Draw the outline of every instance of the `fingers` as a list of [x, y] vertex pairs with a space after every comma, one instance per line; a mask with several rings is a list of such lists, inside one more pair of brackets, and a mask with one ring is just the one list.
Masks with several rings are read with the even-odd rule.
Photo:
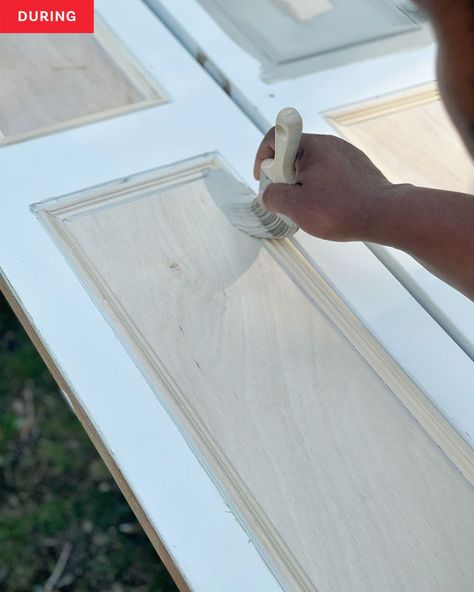
[[268, 158], [274, 158], [275, 152], [275, 129], [273, 126], [267, 133], [263, 139], [260, 145], [256, 155], [254, 166], [254, 178], [259, 181], [260, 175], [260, 171], [261, 165], [264, 160]]
[[[275, 126], [267, 132], [260, 145], [256, 155], [254, 166], [254, 178], [259, 181], [260, 175], [260, 170], [262, 162], [266, 159], [275, 157]], [[305, 169], [305, 162], [309, 159], [303, 157], [307, 151], [308, 142], [309, 142], [317, 136], [314, 134], [302, 134], [300, 146], [295, 162], [295, 168], [297, 175]]]
[[271, 183], [264, 191], [262, 197], [262, 202], [265, 208], [270, 211], [276, 213], [283, 214], [294, 220], [301, 200], [301, 186], [281, 183]]

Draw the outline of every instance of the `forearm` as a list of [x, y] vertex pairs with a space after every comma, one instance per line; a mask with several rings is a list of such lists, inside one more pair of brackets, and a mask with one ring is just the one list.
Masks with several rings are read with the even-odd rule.
[[[379, 213], [379, 220], [374, 226], [374, 241], [393, 246], [408, 252], [434, 273], [474, 299], [474, 196], [451, 192], [420, 188], [408, 185], [393, 186], [392, 195], [383, 206], [384, 211]], [[415, 0], [427, 13], [435, 31], [439, 46], [438, 61], [438, 79], [444, 102], [468, 149], [474, 157], [474, 97], [473, 92], [474, 70], [474, 0]]]
[[369, 229], [368, 241], [394, 247], [407, 252], [438, 276], [457, 288], [474, 300], [474, 196], [459, 193], [422, 188], [404, 184], [393, 186], [386, 196], [375, 202], [372, 222]]

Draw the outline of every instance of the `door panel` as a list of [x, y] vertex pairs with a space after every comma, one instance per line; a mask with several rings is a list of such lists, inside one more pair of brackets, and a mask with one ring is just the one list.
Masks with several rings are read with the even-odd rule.
[[96, 35], [0, 35], [0, 68], [3, 74], [0, 92], [0, 143], [15, 141], [137, 109], [159, 104], [166, 98], [164, 93], [132, 58], [100, 19], [96, 18]]
[[366, 152], [369, 156], [394, 183], [411, 183], [422, 186], [474, 194], [474, 168], [472, 162], [441, 101], [437, 89], [434, 84], [350, 107], [327, 114], [329, 121], [347, 138]]
[[[424, 398], [402, 373], [394, 383], [394, 368], [389, 358], [379, 361], [363, 346], [367, 335], [334, 294], [328, 293], [330, 307], [322, 308], [317, 276], [290, 243], [266, 244], [235, 231], [222, 211], [229, 202], [253, 199], [252, 190], [246, 190], [216, 155], [203, 156], [82, 193], [36, 206], [35, 210], [81, 278], [158, 395], [226, 495], [229, 503], [288, 590], [412, 590], [431, 592], [466, 588], [474, 575], [470, 560], [474, 542], [474, 489], [396, 398], [405, 394], [412, 406]], [[459, 467], [469, 476], [473, 468], [461, 460]], [[336, 325], [338, 314], [345, 318], [344, 332]], [[426, 428], [438, 419], [435, 413]], [[396, 385], [395, 395], [387, 384]]]
[[[342, 135], [364, 150], [392, 182], [404, 182], [422, 186], [474, 194], [474, 166], [441, 101], [436, 86], [430, 85], [399, 94], [389, 96], [327, 114], [328, 119]], [[402, 283], [410, 289], [459, 345], [474, 359], [474, 317], [472, 301], [436, 278], [411, 257], [395, 249], [374, 245], [372, 249]]]

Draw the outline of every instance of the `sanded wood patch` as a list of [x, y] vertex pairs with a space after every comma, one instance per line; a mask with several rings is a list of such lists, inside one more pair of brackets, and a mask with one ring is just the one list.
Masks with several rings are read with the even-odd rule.
[[96, 19], [96, 35], [50, 35], [42, 34], [20, 35], [0, 35], [0, 70], [1, 74], [0, 97], [0, 143], [6, 143], [111, 116], [163, 102], [165, 95], [132, 58], [101, 21]]
[[215, 155], [208, 155], [34, 207], [38, 215], [134, 359], [286, 589], [293, 591], [441, 592], [469, 590], [474, 577], [474, 500], [472, 451], [336, 296], [290, 241], [268, 243], [245, 236], [231, 226], [220, 208], [226, 201], [253, 197]]

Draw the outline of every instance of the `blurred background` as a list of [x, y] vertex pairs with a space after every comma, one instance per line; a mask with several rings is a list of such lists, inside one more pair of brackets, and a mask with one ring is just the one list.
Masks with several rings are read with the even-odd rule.
[[5, 300], [0, 293], [0, 590], [7, 592], [72, 592], [129, 592], [175, 592], [176, 588], [101, 459]]

